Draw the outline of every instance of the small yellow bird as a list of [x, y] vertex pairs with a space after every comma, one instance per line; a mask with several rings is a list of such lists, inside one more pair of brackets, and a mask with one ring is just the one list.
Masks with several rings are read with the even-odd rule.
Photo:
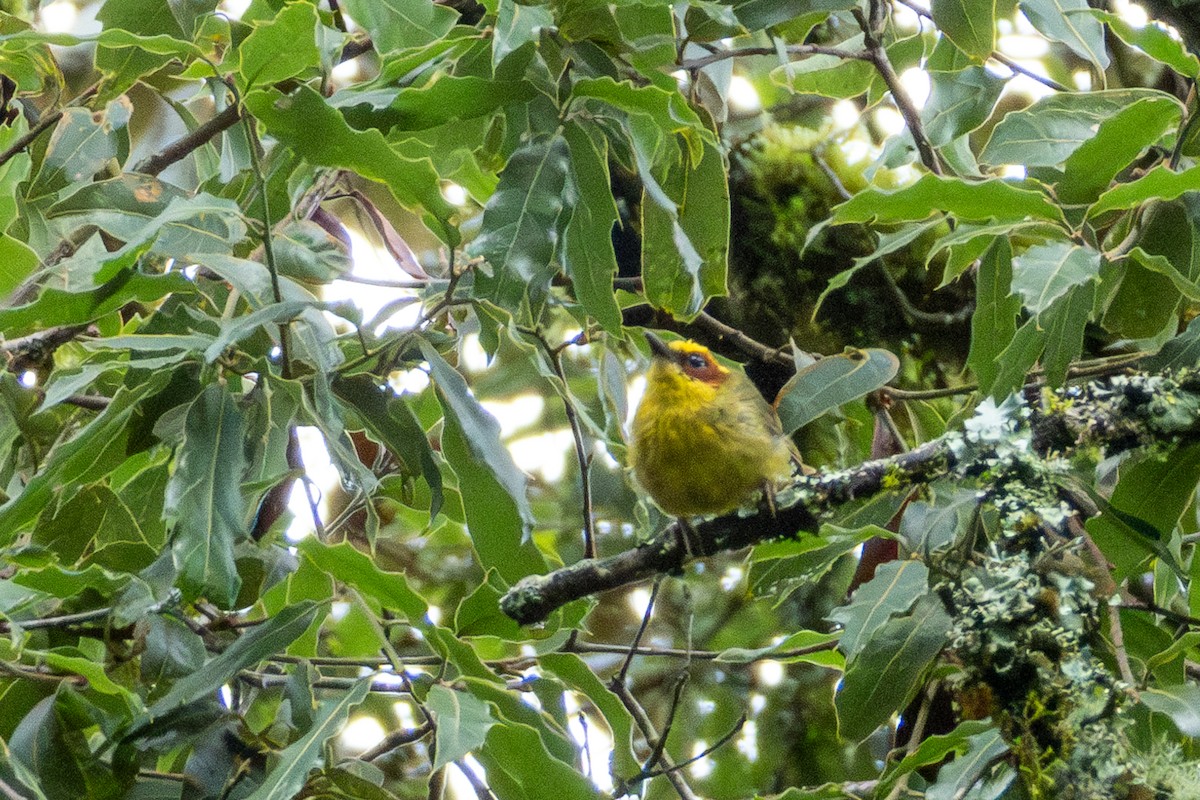
[[630, 459], [637, 480], [662, 510], [677, 517], [724, 513], [740, 506], [756, 489], [766, 491], [769, 500], [777, 483], [790, 476], [792, 461], [799, 463], [799, 455], [790, 439], [785, 435], [774, 409], [765, 401], [745, 374], [722, 367], [707, 348], [690, 341], [665, 342], [650, 332], [645, 333], [652, 355], [644, 394], [633, 420]]

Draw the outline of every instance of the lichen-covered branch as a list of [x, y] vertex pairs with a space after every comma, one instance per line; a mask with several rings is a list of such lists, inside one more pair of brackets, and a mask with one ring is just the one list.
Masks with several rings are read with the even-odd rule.
[[[806, 532], [816, 532], [822, 522], [851, 501], [922, 484], [957, 473], [965, 477], [981, 473], [995, 463], [997, 448], [1026, 423], [985, 402], [963, 432], [952, 432], [901, 455], [865, 463], [851, 469], [800, 478], [777, 496], [777, 510], [743, 511], [698, 523], [686, 538], [678, 523], [636, 548], [607, 558], [584, 560], [545, 575], [527, 577], [511, 589], [499, 602], [504, 613], [522, 624], [538, 623], [569, 602], [680, 569], [693, 555], [706, 556]], [[1033, 410], [1027, 423], [1034, 453], [1065, 453], [1082, 446], [1098, 446], [1111, 453], [1152, 445], [1171, 446], [1200, 437], [1200, 372], [1190, 370], [1171, 375], [1122, 375], [1045, 394], [1043, 407]]]

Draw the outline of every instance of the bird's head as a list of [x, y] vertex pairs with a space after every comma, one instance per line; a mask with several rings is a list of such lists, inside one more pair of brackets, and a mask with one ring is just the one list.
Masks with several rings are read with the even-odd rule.
[[679, 340], [668, 343], [652, 333], [646, 331], [645, 335], [652, 354], [651, 379], [658, 377], [665, 379], [687, 379], [700, 382], [715, 388], [724, 383], [730, 376], [730, 371], [719, 363], [708, 348], [688, 340]]

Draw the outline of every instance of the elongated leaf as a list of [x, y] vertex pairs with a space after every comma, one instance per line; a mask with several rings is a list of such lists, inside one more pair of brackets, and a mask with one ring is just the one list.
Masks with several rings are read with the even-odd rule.
[[321, 703], [314, 715], [313, 724], [303, 735], [280, 753], [279, 762], [267, 775], [260, 786], [249, 796], [249, 800], [287, 800], [296, 796], [305, 783], [309, 773], [318, 763], [327, 740], [336, 735], [345, 724], [352, 709], [365, 699], [370, 685], [370, 680], [365, 678], [360, 680], [349, 690]]
[[979, 158], [981, 163], [990, 165], [1021, 164], [1029, 167], [1042, 166], [1056, 167], [1062, 164], [1072, 153], [1093, 136], [1098, 125], [1134, 103], [1144, 99], [1165, 97], [1164, 93], [1149, 89], [1129, 88], [1083, 93], [1061, 93], [1042, 98], [1026, 108], [1008, 113], [995, 128]]
[[515, 313], [526, 295], [534, 307], [540, 307], [556, 269], [553, 261], [557, 247], [558, 218], [563, 208], [563, 191], [569, 165], [567, 143], [561, 136], [534, 139], [513, 155], [500, 176], [500, 181], [484, 212], [481, 236], [470, 245], [470, 252], [483, 257], [490, 268], [490, 276], [483, 271], [476, 276], [475, 293]]
[[588, 779], [575, 770], [573, 765], [555, 758], [546, 747], [533, 728], [524, 724], [506, 723], [492, 726], [485, 745], [478, 755], [491, 776], [494, 772], [509, 779], [527, 797], [552, 797], [558, 800], [596, 800], [597, 792]]
[[14, 337], [57, 326], [89, 323], [134, 301], [154, 302], [176, 292], [191, 293], [195, 286], [181, 274], [147, 275], [126, 270], [101, 287], [86, 292], [69, 292], [56, 289], [44, 289], [35, 301], [25, 305], [0, 310], [0, 330], [4, 331], [6, 337]]
[[404, 574], [384, 571], [365, 553], [358, 550], [347, 541], [328, 546], [311, 537], [299, 542], [298, 549], [320, 569], [345, 584], [354, 588], [380, 603], [384, 609], [404, 614], [412, 625], [420, 628], [430, 625], [427, 619], [428, 603], [409, 587]]
[[915, 606], [911, 615], [892, 618], [872, 636], [846, 673], [835, 702], [838, 713], [840, 734], [847, 740], [857, 742], [864, 739], [901, 709], [913, 696], [926, 669], [945, 644], [951, 620], [937, 599], [927, 597]]
[[796, 632], [769, 646], [758, 648], [726, 648], [713, 660], [717, 663], [746, 664], [768, 657], [779, 656], [771, 659], [785, 663], [808, 663], [842, 670], [845, 666], [845, 659], [833, 649], [818, 649], [811, 653], [799, 654], [788, 654], [788, 651], [811, 648], [837, 641], [841, 635], [837, 633], [826, 634], [808, 630]]
[[705, 142], [700, 163], [677, 163], [672, 165], [660, 183], [655, 181], [648, 161], [640, 148], [635, 148], [645, 191], [642, 203], [642, 275], [646, 297], [656, 306], [680, 316], [691, 317], [699, 312], [708, 298], [725, 293], [730, 218], [728, 182], [724, 162], [720, 149]]
[[1118, 15], [1098, 9], [1089, 9], [1090, 14], [1107, 25], [1112, 32], [1125, 43], [1137, 48], [1150, 57], [1170, 67], [1183, 76], [1194, 79], [1200, 76], [1200, 58], [1189, 52], [1183, 42], [1172, 36], [1157, 20], [1152, 20], [1146, 25], [1135, 27]]
[[602, 139], [599, 144], [578, 124], [566, 126], [565, 137], [570, 149], [572, 179], [577, 197], [564, 236], [562, 259], [578, 298], [589, 314], [608, 332], [618, 336], [622, 326], [621, 312], [614, 295], [613, 281], [618, 269], [612, 238], [612, 230], [618, 219], [617, 209], [609, 188], [610, 182], [606, 150]]
[[1200, 362], [1200, 316], [1192, 320], [1184, 331], [1164, 344], [1159, 352], [1141, 362], [1143, 368], [1150, 372], [1159, 372], [1197, 366]]
[[929, 174], [907, 187], [893, 192], [871, 189], [859, 193], [849, 200], [836, 207], [831, 221], [835, 224], [850, 222], [899, 222], [923, 220], [939, 210], [959, 219], [1021, 222], [1027, 218], [1061, 222], [1063, 213], [1042, 192], [1023, 188], [1010, 182], [996, 179], [972, 182]]
[[18, 495], [0, 508], [0, 542], [7, 543], [24, 530], [50, 504], [57, 493], [67, 491], [97, 480], [108, 474], [124, 460], [129, 434], [129, 423], [142, 403], [159, 392], [169, 381], [170, 373], [160, 370], [145, 382], [135, 387], [118, 391], [106, 409], [72, 438], [53, 451], [49, 459]]
[[550, 653], [542, 656], [539, 663], [543, 669], [556, 677], [569, 687], [586, 695], [599, 711], [601, 719], [609, 728], [613, 743], [613, 753], [612, 770], [615, 777], [628, 776], [636, 773], [641, 767], [633, 751], [633, 739], [634, 721], [630, 713], [617, 697], [578, 655], [566, 653]]
[[27, 198], [32, 199], [53, 193], [74, 182], [86, 181], [108, 164], [110, 160], [124, 161], [129, 149], [127, 126], [132, 113], [132, 106], [126, 98], [121, 98], [109, 104], [103, 112], [95, 115], [86, 108], [67, 108], [55, 128], [40, 169], [27, 191]]
[[488, 704], [468, 692], [456, 691], [443, 686], [435, 686], [430, 689], [426, 701], [436, 720], [436, 757], [432, 768], [435, 770], [476, 750], [484, 744], [488, 732], [496, 722], [490, 712]]
[[1067, 241], [1055, 241], [1028, 248], [1025, 252], [1013, 258], [1012, 269], [1012, 290], [1021, 296], [1026, 307], [1033, 313], [1042, 313], [1074, 287], [1098, 278], [1101, 258], [1099, 252]]
[[1150, 687], [1139, 693], [1139, 700], [1152, 710], [1166, 715], [1171, 718], [1181, 733], [1191, 737], [1200, 737], [1200, 686], [1190, 683], [1178, 685]]
[[301, 86], [293, 93], [285, 96], [276, 91], [251, 91], [244, 101], [255, 117], [265, 125], [270, 133], [313, 164], [351, 169], [363, 177], [385, 184], [400, 203], [409, 208], [421, 208], [433, 215], [439, 224], [435, 231], [447, 244], [458, 244], [458, 233], [448, 220], [455, 210], [440, 193], [438, 175], [428, 157], [414, 157], [391, 145], [378, 130], [357, 131], [351, 128], [342, 116], [315, 91], [307, 86]]
[[1147, 148], [1159, 143], [1161, 138], [1179, 125], [1183, 112], [1182, 106], [1175, 98], [1168, 96], [1153, 96], [1138, 100], [1100, 124], [1092, 138], [1085, 142], [1068, 157], [1064, 165], [1064, 176], [1058, 184], [1058, 197], [1063, 203], [1078, 204], [1093, 201], [1109, 184], [1113, 178], [1128, 167], [1131, 162]]
[[253, 86], [270, 85], [298, 75], [320, 62], [320, 56], [315, 39], [318, 18], [316, 6], [306, 3], [288, 3], [281, 8], [274, 18], [264, 23], [255, 24], [251, 33], [238, 46], [238, 74], [240, 87], [244, 92]]
[[[987, 120], [1006, 84], [983, 67], [971, 66], [960, 70], [931, 72], [931, 94], [922, 112], [926, 133], [932, 144], [938, 147], [944, 146], [961, 136], [977, 129]], [[977, 0], [963, 0], [969, 4]], [[950, 0], [954, 4], [960, 0]]]
[[1087, 0], [1022, 0], [1019, 6], [1036, 29], [1048, 38], [1064, 43], [1078, 56], [1088, 61], [1101, 73], [1109, 66], [1109, 59], [1105, 45], [1103, 27], [1098, 20], [1088, 14]]
[[244, 452], [245, 418], [233, 395], [218, 385], [210, 385], [195, 401], [188, 412], [176, 469], [168, 485], [164, 514], [176, 522], [172, 536], [172, 554], [182, 587], [192, 596], [202, 595], [223, 608], [230, 608], [237, 596], [240, 580], [233, 560], [233, 545], [246, 535], [241, 480], [246, 465]]
[[971, 720], [959, 723], [955, 729], [947, 734], [930, 736], [921, 742], [915, 751], [908, 754], [885, 773], [878, 786], [878, 791], [885, 794], [890, 793], [898, 780], [902, 777], [921, 767], [942, 762], [950, 753], [959, 756], [972, 747], [971, 737], [989, 732], [994, 728], [989, 720]]
[[452, 419], [461, 431], [472, 457], [487, 469], [511, 500], [518, 513], [522, 527], [520, 539], [524, 541], [534, 520], [528, 504], [525, 475], [519, 470], [501, 441], [498, 422], [475, 400], [464, 378], [440, 356], [436, 349], [423, 340], [419, 343], [422, 353], [428, 362], [448, 419]]
[[839, 647], [851, 663], [879, 629], [894, 615], [907, 612], [918, 599], [929, 592], [927, 568], [919, 560], [890, 561], [877, 569], [875, 576], [856, 591], [851, 602], [832, 611], [828, 619], [843, 625]]
[[379, 53], [384, 54], [423, 46], [442, 38], [451, 30], [458, 18], [458, 13], [448, 6], [426, 0], [346, 0], [345, 7], [355, 21], [370, 33], [372, 44]]
[[1134, 463], [1121, 464], [1117, 486], [1109, 499], [1099, 503], [1103, 513], [1087, 521], [1086, 526], [1096, 543], [1115, 566], [1114, 579], [1123, 579], [1134, 572], [1151, 557], [1157, 557], [1178, 574], [1182, 570], [1166, 542], [1192, 497], [1200, 476], [1200, 446], [1190, 445], [1173, 452], [1169, 457], [1148, 457]]
[[1070, 364], [1081, 356], [1085, 329], [1091, 315], [1096, 292], [1096, 282], [1089, 282], [1070, 289], [1066, 296], [1045, 312], [1037, 316], [1038, 324], [1046, 331], [1045, 346], [1042, 363], [1047, 384], [1054, 388], [1061, 387], [1065, 382]]
[[435, 517], [440, 511], [444, 501], [442, 477], [427, 436], [406, 402], [386, 389], [382, 389], [366, 376], [354, 376], [336, 380], [333, 385], [334, 392], [353, 406], [359, 413], [359, 417], [368, 428], [400, 461], [405, 472], [411, 475], [421, 474], [429, 486], [431, 498], [430, 517]]
[[176, 682], [167, 693], [149, 707], [147, 722], [151, 722], [200, 698], [215, 692], [228, 682], [238, 671], [256, 664], [271, 655], [281, 652], [307, 629], [316, 612], [316, 604], [310, 601], [304, 601], [287, 607], [261, 624], [251, 627], [230, 646], [209, 661], [200, 669]]
[[891, 352], [872, 348], [865, 350], [850, 350], [846, 353], [823, 358], [798, 372], [785, 385], [776, 401], [776, 408], [786, 434], [791, 433], [830, 410], [881, 387], [894, 377], [899, 368], [899, 361]]
[[995, 48], [995, 28], [996, 6], [995, 0], [932, 0], [931, 11], [935, 24], [961, 50], [979, 62], [987, 59]]
[[995, 361], [1016, 335], [1016, 321], [1021, 305], [1020, 299], [1011, 292], [1012, 264], [1011, 247], [1006, 239], [999, 239], [981, 261], [976, 278], [976, 309], [972, 317], [971, 343], [968, 362], [979, 384], [981, 393], [989, 394], [998, 372]]
[[[939, 769], [937, 782], [926, 791], [926, 800], [956, 800], [965, 796], [968, 791], [978, 783], [988, 769], [1010, 749], [999, 730], [993, 729], [971, 735], [968, 740], [966, 752], [959, 754], [953, 761]], [[993, 798], [999, 797], [1007, 785], [1012, 782], [1017, 774], [1007, 766], [1003, 764], [1001, 773], [992, 780], [988, 780], [984, 797]]]
[[580, 79], [572, 85], [572, 96], [598, 99], [624, 111], [647, 116], [663, 136], [668, 138], [673, 134], [679, 134], [688, 144], [689, 156], [693, 161], [700, 161], [705, 144], [716, 145], [715, 137], [704, 127], [695, 111], [688, 104], [678, 91], [670, 92], [654, 86], [638, 86], [630, 81], [618, 82], [608, 77], [593, 79]]
[[1087, 210], [1087, 216], [1092, 217], [1110, 211], [1136, 207], [1149, 200], [1174, 200], [1185, 192], [1200, 190], [1200, 165], [1180, 172], [1173, 172], [1164, 165], [1158, 165], [1142, 177], [1129, 183], [1121, 184], [1103, 193], [1097, 201]]

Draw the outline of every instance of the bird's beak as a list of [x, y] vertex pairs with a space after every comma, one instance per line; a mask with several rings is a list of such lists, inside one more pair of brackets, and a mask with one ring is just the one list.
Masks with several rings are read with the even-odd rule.
[[674, 353], [664, 341], [653, 333], [646, 331], [644, 334], [650, 348], [653, 357], [657, 357], [674, 360]]

